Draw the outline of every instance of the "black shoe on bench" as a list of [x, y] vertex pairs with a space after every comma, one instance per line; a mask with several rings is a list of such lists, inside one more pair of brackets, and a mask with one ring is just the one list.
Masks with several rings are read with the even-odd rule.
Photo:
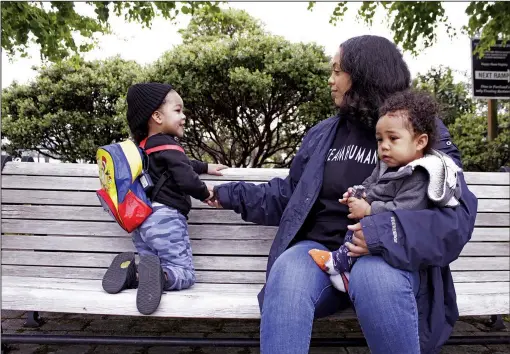
[[137, 288], [137, 280], [136, 273], [137, 271], [135, 263], [135, 256], [133, 252], [126, 252], [120, 254], [115, 257], [105, 274], [102, 281], [103, 290], [111, 294], [115, 294], [125, 289], [133, 288]]
[[136, 302], [137, 308], [139, 312], [145, 315], [149, 315], [156, 311], [159, 305], [163, 291], [165, 282], [165, 277], [161, 266], [159, 257], [152, 255], [141, 255], [138, 267], [139, 281]]

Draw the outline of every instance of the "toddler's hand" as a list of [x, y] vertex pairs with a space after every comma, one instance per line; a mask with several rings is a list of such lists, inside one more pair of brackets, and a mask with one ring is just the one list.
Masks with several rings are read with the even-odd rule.
[[221, 164], [208, 164], [208, 169], [207, 174], [212, 175], [221, 176], [223, 175], [220, 171], [229, 167]]
[[221, 204], [219, 202], [216, 197], [212, 186], [208, 186], [209, 192], [210, 192], [210, 196], [205, 202], [205, 203], [214, 208], [222, 208]]
[[209, 188], [208, 186], [209, 196], [204, 202], [207, 203], [208, 203], [208, 202], [213, 200], [215, 196], [213, 191], [210, 186]]

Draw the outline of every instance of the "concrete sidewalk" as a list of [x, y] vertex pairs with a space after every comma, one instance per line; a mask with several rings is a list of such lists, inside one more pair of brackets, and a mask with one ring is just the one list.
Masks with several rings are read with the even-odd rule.
[[[259, 321], [251, 320], [236, 321], [214, 320], [199, 320], [112, 316], [82, 315], [55, 313], [40, 313], [47, 322], [38, 329], [23, 328], [25, 313], [16, 311], [1, 311], [3, 333], [39, 333], [60, 335], [64, 334], [93, 336], [97, 335], [134, 336], [171, 336], [213, 338], [237, 337], [244, 338], [259, 338]], [[258, 348], [203, 348], [181, 347], [149, 347], [81, 345], [68, 346], [60, 345], [12, 345], [10, 353], [15, 354], [45, 354], [49, 353], [76, 354], [173, 354], [182, 353], [207, 354], [211, 353], [224, 354], [244, 354], [259, 353]], [[337, 321], [333, 323], [325, 319], [316, 322], [314, 328], [314, 337], [332, 337], [361, 336], [361, 331], [357, 322], [353, 320]], [[490, 319], [486, 316], [462, 318], [455, 327], [455, 334], [467, 336], [485, 334], [510, 335], [509, 328], [509, 323], [505, 322], [507, 328], [499, 332], [491, 332], [485, 323]], [[472, 345], [468, 346], [446, 346], [441, 353], [448, 354], [506, 354], [510, 353], [510, 345]], [[323, 353], [360, 354], [369, 353], [368, 348], [312, 348], [310, 354]]]

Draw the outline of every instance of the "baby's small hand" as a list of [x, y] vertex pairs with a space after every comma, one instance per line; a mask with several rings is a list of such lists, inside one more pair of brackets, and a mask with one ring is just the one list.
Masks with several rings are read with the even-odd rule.
[[371, 210], [370, 206], [367, 201], [363, 199], [359, 199], [354, 197], [350, 197], [348, 200], [349, 212], [348, 218], [353, 219], [361, 219], [367, 215], [370, 215]]
[[347, 192], [344, 193], [342, 198], [340, 199], [339, 200], [340, 203], [346, 205], [348, 204], [348, 197], [349, 199], [352, 195], [353, 189], [351, 188], [353, 187], [349, 188]]

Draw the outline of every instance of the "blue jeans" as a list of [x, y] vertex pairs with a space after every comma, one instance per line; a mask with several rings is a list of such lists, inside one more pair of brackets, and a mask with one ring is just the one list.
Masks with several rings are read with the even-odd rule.
[[350, 297], [355, 307], [358, 319], [369, 347], [372, 353], [413, 354], [420, 354], [418, 328], [418, 311], [415, 297], [419, 288], [419, 272], [414, 273], [393, 268], [379, 256], [366, 256], [358, 259], [351, 270], [349, 295], [338, 291], [332, 286], [328, 275], [318, 267], [307, 252], [314, 248], [327, 250], [323, 245], [313, 241], [301, 241], [284, 252], [275, 262], [270, 272], [266, 285], [264, 301], [262, 306], [260, 336], [262, 354], [284, 353], [295, 354], [308, 353], [314, 319], [330, 315], [351, 305]]

